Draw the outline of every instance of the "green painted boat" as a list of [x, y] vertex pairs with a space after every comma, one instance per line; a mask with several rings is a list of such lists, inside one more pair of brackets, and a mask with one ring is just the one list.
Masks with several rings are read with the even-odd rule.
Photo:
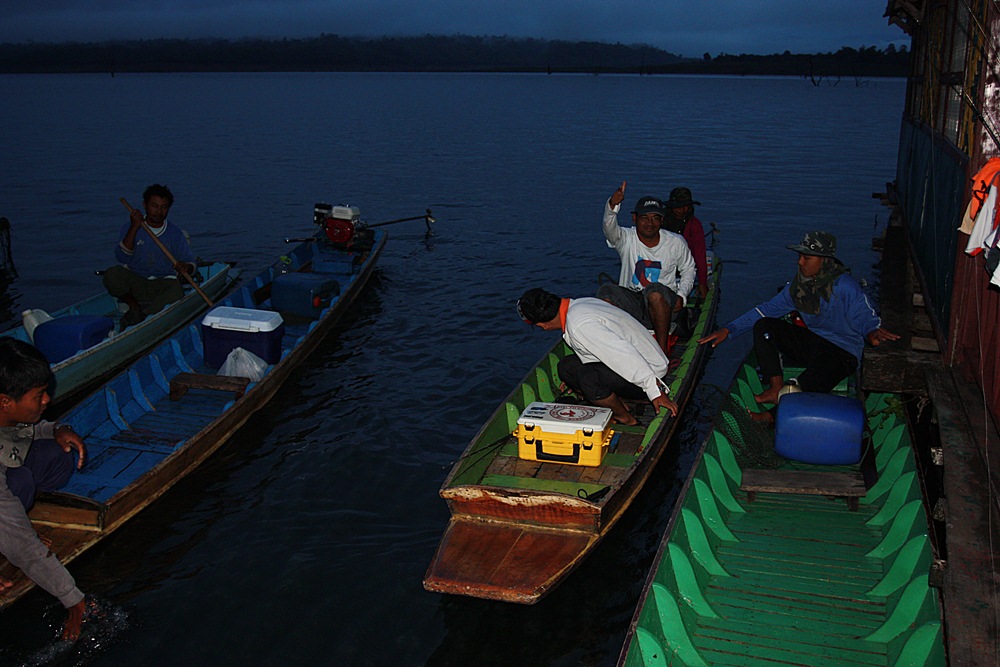
[[[617, 663], [628, 667], [732, 665], [945, 665], [946, 661], [938, 591], [928, 583], [933, 559], [927, 517], [902, 403], [896, 395], [875, 393], [864, 396], [865, 456], [859, 466], [813, 465], [783, 460], [773, 454], [774, 430], [749, 420], [747, 410], [759, 411], [752, 395], [763, 390], [751, 356], [738, 371], [709, 436], [704, 441], [670, 519]], [[845, 382], [835, 391], [857, 396]], [[765, 469], [757, 467], [765, 458], [772, 464]]]
[[[641, 426], [615, 426], [611, 449], [599, 466], [588, 466], [520, 459], [517, 441], [512, 434], [524, 409], [534, 401], [560, 403], [557, 363], [572, 351], [561, 339], [529, 372], [488, 419], [453, 468], [439, 492], [451, 511], [451, 518], [422, 584], [430, 591], [533, 605], [566, 578], [599, 543], [632, 503], [666, 449], [680, 421], [665, 412], [653, 416], [648, 408]], [[699, 380], [709, 349], [696, 343], [713, 325], [719, 296], [720, 263], [715, 262], [707, 297], [690, 302], [693, 335], [678, 342], [669, 357], [676, 361], [665, 378], [672, 398], [682, 411]]]

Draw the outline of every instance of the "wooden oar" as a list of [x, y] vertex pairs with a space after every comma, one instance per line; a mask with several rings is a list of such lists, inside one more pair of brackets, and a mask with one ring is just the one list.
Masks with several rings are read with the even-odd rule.
[[[177, 265], [178, 261], [163, 243], [151, 230], [143, 218], [140, 222], [141, 226], [164, 254], [171, 263], [172, 267]], [[186, 272], [180, 271], [181, 274], [211, 308], [214, 304], [207, 294], [197, 285], [193, 277]], [[123, 196], [120, 201], [130, 213], [136, 211], [127, 201]]]

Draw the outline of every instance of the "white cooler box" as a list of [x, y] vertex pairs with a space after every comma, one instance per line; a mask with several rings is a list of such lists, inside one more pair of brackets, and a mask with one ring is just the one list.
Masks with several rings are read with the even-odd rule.
[[223, 306], [219, 306], [208, 312], [202, 320], [202, 336], [204, 348], [204, 357], [206, 365], [213, 368], [220, 368], [232, 350], [240, 347], [260, 357], [270, 364], [279, 362], [281, 355], [281, 340], [284, 334], [283, 318], [278, 312]]

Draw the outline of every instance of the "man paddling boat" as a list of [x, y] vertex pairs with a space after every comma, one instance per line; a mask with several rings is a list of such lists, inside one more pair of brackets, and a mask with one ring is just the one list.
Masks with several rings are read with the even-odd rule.
[[[110, 294], [126, 303], [130, 309], [121, 318], [121, 329], [140, 323], [147, 315], [157, 313], [165, 306], [182, 298], [183, 290], [180, 278], [184, 273], [188, 282], [196, 270], [195, 259], [185, 234], [180, 227], [168, 223], [167, 217], [174, 200], [173, 193], [165, 186], [153, 183], [143, 193], [144, 214], [136, 209], [130, 209], [130, 221], [121, 228], [120, 241], [115, 251], [116, 258], [121, 264], [110, 267], [104, 273], [104, 285]], [[176, 261], [172, 262], [167, 258], [168, 253]], [[155, 235], [156, 239], [150, 238], [149, 233]], [[149, 234], [143, 227], [144, 222]]]

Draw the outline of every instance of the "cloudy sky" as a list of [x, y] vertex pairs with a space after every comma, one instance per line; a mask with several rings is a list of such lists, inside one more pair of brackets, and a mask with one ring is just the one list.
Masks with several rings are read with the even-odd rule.
[[885, 0], [411, 0], [405, 3], [398, 0], [0, 0], [0, 42], [94, 41], [170, 37], [306, 37], [326, 33], [353, 36], [452, 34], [487, 35], [650, 44], [678, 54], [695, 58], [705, 53], [759, 53], [835, 51], [843, 46], [884, 46], [908, 42], [903, 32], [883, 19]]

